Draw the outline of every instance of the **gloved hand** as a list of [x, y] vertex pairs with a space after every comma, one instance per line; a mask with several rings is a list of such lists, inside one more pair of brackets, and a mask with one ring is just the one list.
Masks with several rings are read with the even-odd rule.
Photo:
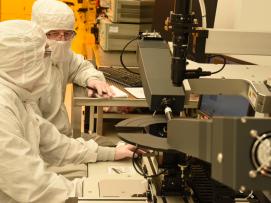
[[111, 89], [109, 85], [104, 81], [96, 80], [88, 80], [87, 84], [88, 94], [89, 97], [96, 97], [111, 98], [114, 94]]
[[[115, 160], [118, 160], [126, 158], [132, 158], [133, 156], [134, 151], [136, 150], [136, 146], [129, 144], [120, 144], [122, 145], [117, 145], [115, 155]], [[136, 153], [138, 154], [142, 154], [146, 152], [140, 149], [137, 149]]]

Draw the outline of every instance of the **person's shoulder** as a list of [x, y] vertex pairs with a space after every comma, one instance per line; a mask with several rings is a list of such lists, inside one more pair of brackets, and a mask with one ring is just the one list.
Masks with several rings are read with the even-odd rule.
[[6, 108], [6, 109], [10, 109], [17, 108], [19, 104], [21, 101], [18, 95], [11, 89], [4, 86], [0, 84], [1, 91], [0, 92], [0, 106]]
[[0, 93], [0, 97], [3, 98], [8, 98], [6, 99], [14, 98], [18, 97], [14, 91], [10, 88], [8, 88], [5, 86], [1, 84], [0, 85], [1, 90]]

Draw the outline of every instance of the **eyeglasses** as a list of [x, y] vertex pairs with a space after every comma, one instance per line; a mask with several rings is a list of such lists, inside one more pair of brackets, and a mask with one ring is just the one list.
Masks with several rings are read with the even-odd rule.
[[46, 33], [46, 37], [47, 35], [48, 39], [59, 40], [59, 41], [64, 39], [65, 40], [70, 40], [75, 37], [76, 33], [75, 31], [69, 30], [67, 31], [48, 31], [50, 32]]

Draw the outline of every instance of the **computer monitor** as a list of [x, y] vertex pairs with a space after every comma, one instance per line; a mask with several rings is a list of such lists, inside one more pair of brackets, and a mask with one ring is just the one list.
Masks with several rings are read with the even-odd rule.
[[235, 96], [215, 95], [203, 95], [205, 96], [201, 96], [199, 109], [201, 114], [203, 114], [208, 117], [219, 116], [235, 116], [239, 117], [246, 116], [254, 116], [255, 112], [249, 102], [244, 97], [240, 96]]

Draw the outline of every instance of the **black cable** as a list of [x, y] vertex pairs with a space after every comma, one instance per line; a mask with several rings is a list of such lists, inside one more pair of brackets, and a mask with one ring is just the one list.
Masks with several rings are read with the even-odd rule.
[[[121, 64], [125, 70], [129, 72], [134, 74], [139, 75], [139, 73], [132, 71], [129, 69], [127, 67], [124, 63], [123, 60], [123, 55], [125, 51], [125, 50], [128, 46], [130, 44], [134, 41], [139, 39], [143, 36], [140, 35], [135, 38], [131, 40], [127, 43], [126, 44], [123, 48], [120, 55], [120, 60]], [[222, 67], [218, 70], [214, 72], [211, 72], [207, 73], [206, 71], [206, 76], [211, 75], [216, 74], [220, 72], [224, 69], [226, 64], [226, 60], [225, 56], [217, 54], [216, 55], [212, 55], [208, 57], [209, 59], [217, 57], [219, 57], [223, 59], [223, 63]], [[204, 74], [199, 75], [201, 76], [205, 76]]]
[[209, 71], [203, 71], [202, 68], [192, 69], [186, 70], [185, 73], [185, 79], [193, 79], [202, 77], [207, 76], [208, 76], [221, 72], [224, 68], [226, 64], [226, 58], [222, 55], [213, 55], [209, 56], [209, 61], [210, 63], [210, 59], [215, 57], [219, 57], [223, 59], [223, 64], [221, 68], [217, 71], [213, 72]]
[[152, 175], [148, 175], [143, 171], [140, 169], [142, 171], [139, 171], [139, 169], [140, 167], [138, 162], [135, 160], [139, 159], [135, 157], [136, 153], [136, 152], [139, 148], [137, 147], [133, 153], [132, 159], [132, 163], [134, 168], [137, 173], [145, 178], [150, 178], [159, 176], [163, 174], [168, 170], [166, 169], [156, 174]]
[[223, 63], [222, 67], [218, 70], [214, 72], [211, 72], [212, 75], [220, 72], [224, 69], [226, 64], [226, 60], [225, 56], [221, 55], [213, 55], [209, 56], [209, 59], [217, 57], [219, 57], [223, 59]]
[[137, 36], [137, 37], [129, 41], [123, 48], [120, 55], [120, 60], [121, 64], [125, 70], [126, 70], [131, 73], [138, 75], [139, 75], [139, 73], [131, 71], [131, 70], [127, 68], [123, 61], [123, 55], [125, 51], [125, 50], [129, 44], [136, 40], [140, 39], [140, 36]]
[[140, 172], [139, 169], [140, 168], [136, 167], [137, 163], [136, 165], [136, 159], [138, 158], [135, 157], [136, 151], [137, 150], [135, 150], [132, 157], [132, 163], [134, 168], [137, 173], [145, 178], [146, 178], [147, 175], [141, 170]]

